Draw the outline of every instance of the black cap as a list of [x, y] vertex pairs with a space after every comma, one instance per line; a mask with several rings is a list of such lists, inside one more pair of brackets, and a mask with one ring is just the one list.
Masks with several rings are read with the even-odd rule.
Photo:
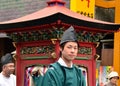
[[75, 31], [73, 27], [74, 26], [70, 26], [63, 34], [62, 38], [61, 39], [60, 45], [66, 42], [71, 41], [76, 41], [77, 42], [76, 32]]
[[14, 63], [12, 61], [12, 57], [10, 53], [7, 53], [7, 54], [1, 57], [1, 62], [2, 66], [8, 63]]

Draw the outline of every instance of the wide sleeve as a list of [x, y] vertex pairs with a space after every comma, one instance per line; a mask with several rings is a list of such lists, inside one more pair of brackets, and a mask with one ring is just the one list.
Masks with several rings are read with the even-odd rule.
[[49, 68], [43, 78], [42, 85], [43, 86], [62, 86], [60, 82], [59, 77], [57, 73], [54, 68], [50, 68], [50, 70]]
[[82, 70], [77, 67], [75, 67], [77, 71], [78, 81], [79, 79], [78, 84], [79, 82], [79, 86], [86, 86], [85, 76], [84, 76], [82, 71], [80, 71]]
[[81, 81], [81, 85], [79, 86], [86, 86], [85, 76], [83, 75], [82, 71], [80, 71], [81, 79], [80, 83]]
[[32, 76], [35, 86], [42, 86], [41, 83], [42, 85], [43, 76], [35, 77], [37, 76]]
[[86, 86], [85, 76], [84, 78], [83, 74], [82, 72], [82, 76], [81, 74], [82, 78], [81, 79], [81, 83], [82, 85], [80, 86]]

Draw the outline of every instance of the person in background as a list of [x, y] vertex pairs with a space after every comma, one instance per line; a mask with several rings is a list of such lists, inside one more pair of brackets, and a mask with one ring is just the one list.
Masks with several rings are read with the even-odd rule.
[[0, 86], [16, 86], [16, 76], [14, 74], [15, 67], [12, 57], [10, 53], [7, 53], [7, 54], [1, 57], [2, 71], [0, 74]]
[[117, 83], [117, 82], [119, 78], [119, 76], [117, 72], [113, 71], [109, 73], [111, 74], [108, 75], [109, 82], [103, 86], [118, 86]]
[[76, 35], [74, 28], [72, 26], [68, 28], [64, 33], [60, 42], [60, 57], [57, 62], [54, 63], [50, 65], [46, 73], [43, 78], [42, 85], [43, 86], [86, 86], [85, 78], [81, 70], [77, 66], [73, 64], [73, 61], [77, 55], [79, 46]]

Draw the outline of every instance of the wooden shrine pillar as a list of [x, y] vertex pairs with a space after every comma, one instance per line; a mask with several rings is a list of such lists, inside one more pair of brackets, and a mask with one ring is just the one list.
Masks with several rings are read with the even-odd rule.
[[[120, 29], [119, 31], [114, 33], [114, 57], [113, 64], [114, 70], [118, 72], [120, 76]], [[118, 86], [120, 85], [120, 79], [118, 82]]]

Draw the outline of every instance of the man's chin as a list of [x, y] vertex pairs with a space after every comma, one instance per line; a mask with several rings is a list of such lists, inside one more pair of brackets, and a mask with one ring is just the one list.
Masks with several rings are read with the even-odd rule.
[[69, 61], [73, 61], [75, 59], [70, 58], [72, 59], [69, 59]]
[[70, 59], [71, 61], [75, 59], [76, 58], [72, 57]]
[[11, 71], [10, 74], [14, 74], [14, 71]]

